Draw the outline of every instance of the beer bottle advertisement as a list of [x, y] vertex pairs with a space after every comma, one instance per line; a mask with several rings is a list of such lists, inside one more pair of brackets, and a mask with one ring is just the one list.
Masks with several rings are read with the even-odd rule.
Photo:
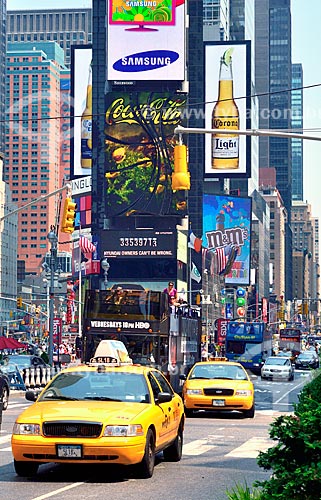
[[208, 42], [205, 47], [205, 119], [206, 123], [205, 128], [214, 132], [207, 133], [205, 139], [205, 177], [227, 177], [250, 177], [250, 137], [233, 133], [233, 131], [241, 131], [251, 128], [250, 121], [251, 116], [250, 109], [250, 79], [249, 62], [250, 42], [232, 42]]

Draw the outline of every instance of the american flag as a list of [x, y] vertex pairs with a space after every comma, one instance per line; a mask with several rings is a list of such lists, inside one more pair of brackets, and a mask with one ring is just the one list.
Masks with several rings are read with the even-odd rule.
[[222, 248], [216, 248], [215, 254], [216, 258], [216, 266], [217, 274], [220, 274], [225, 270], [228, 258], [227, 257], [225, 254], [225, 249], [224, 247]]
[[90, 243], [89, 239], [84, 236], [80, 236], [79, 241], [79, 246], [82, 252], [85, 253], [92, 253], [96, 250], [96, 246], [91, 242]]

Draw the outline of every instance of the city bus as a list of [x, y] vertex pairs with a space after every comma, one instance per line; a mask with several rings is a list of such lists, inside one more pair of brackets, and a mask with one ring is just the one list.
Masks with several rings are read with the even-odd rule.
[[266, 323], [262, 322], [248, 322], [230, 321], [227, 326], [226, 337], [226, 347], [225, 354], [229, 361], [236, 361], [242, 364], [244, 368], [249, 369], [255, 373], [260, 373], [260, 369], [266, 358], [272, 355], [272, 331], [268, 329]]
[[279, 351], [285, 350], [290, 351], [296, 356], [301, 352], [302, 334], [302, 330], [300, 327], [292, 326], [288, 326], [280, 330], [279, 335]]
[[86, 290], [83, 312], [82, 335], [82, 362], [89, 362], [101, 340], [116, 339], [124, 343], [133, 362], [139, 364], [154, 366], [163, 371], [170, 381], [175, 391], [179, 392], [181, 383], [179, 376], [187, 373], [194, 363], [200, 360], [201, 317], [199, 307], [185, 304], [178, 306], [169, 306], [167, 293], [142, 289], [121, 289], [122, 300], [117, 300], [115, 291], [120, 287], [116, 287], [110, 290]]

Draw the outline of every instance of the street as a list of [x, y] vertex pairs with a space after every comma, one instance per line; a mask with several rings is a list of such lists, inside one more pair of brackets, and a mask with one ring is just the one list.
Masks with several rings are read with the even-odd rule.
[[251, 485], [254, 481], [266, 478], [268, 473], [258, 467], [256, 461], [258, 450], [264, 450], [271, 446], [268, 434], [269, 425], [278, 414], [291, 412], [299, 392], [310, 377], [310, 373], [296, 371], [294, 382], [262, 382], [260, 377], [252, 377], [255, 386], [256, 402], [256, 414], [254, 419], [246, 419], [238, 413], [211, 413], [203, 412], [187, 419], [184, 438], [183, 459], [177, 463], [164, 462], [161, 454], [157, 459], [154, 475], [151, 479], [145, 480], [136, 479], [131, 469], [112, 466], [65, 466], [47, 465], [41, 466], [35, 479], [20, 479], [14, 472], [10, 443], [11, 429], [16, 417], [29, 403], [25, 400], [22, 392], [12, 392], [8, 410], [4, 412], [0, 438], [1, 465], [0, 470], [0, 497], [9, 500], [43, 500], [50, 498], [65, 500], [93, 499], [111, 497], [118, 500], [129, 500], [138, 498], [164, 500], [173, 499], [177, 500], [200, 499], [227, 500], [226, 491], [239, 483]]

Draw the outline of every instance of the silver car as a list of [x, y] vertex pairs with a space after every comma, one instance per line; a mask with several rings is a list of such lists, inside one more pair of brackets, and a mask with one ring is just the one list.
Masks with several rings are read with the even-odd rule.
[[261, 369], [261, 379], [284, 379], [290, 381], [294, 379], [294, 368], [291, 360], [285, 357], [272, 356], [267, 358], [264, 364]]

